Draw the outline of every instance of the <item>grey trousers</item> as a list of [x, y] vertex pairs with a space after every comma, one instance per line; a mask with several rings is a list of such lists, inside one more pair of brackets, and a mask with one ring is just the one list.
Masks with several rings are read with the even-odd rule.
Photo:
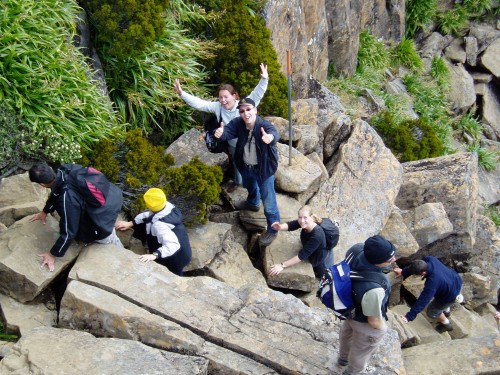
[[373, 328], [367, 323], [360, 322], [350, 319], [343, 321], [340, 329], [339, 338], [340, 343], [339, 354], [339, 358], [346, 360], [348, 360], [348, 366], [346, 371], [351, 375], [360, 374], [365, 368], [372, 354], [378, 346], [383, 337], [387, 331], [387, 326], [382, 330]]

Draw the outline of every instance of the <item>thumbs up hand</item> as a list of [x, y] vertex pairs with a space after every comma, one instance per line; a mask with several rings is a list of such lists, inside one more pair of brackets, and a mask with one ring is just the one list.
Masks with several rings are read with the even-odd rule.
[[271, 143], [273, 141], [274, 137], [272, 134], [266, 133], [265, 129], [262, 127], [261, 126], [262, 141], [267, 144]]
[[224, 124], [221, 120], [220, 127], [215, 130], [214, 134], [216, 138], [220, 138], [222, 135], [224, 131]]

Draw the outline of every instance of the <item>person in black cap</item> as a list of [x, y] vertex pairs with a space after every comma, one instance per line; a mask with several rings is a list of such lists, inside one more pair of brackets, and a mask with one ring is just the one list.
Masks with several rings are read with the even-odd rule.
[[360, 280], [352, 279], [355, 308], [353, 316], [342, 323], [339, 335], [340, 342], [338, 364], [347, 367], [342, 375], [367, 374], [375, 374], [371, 366], [367, 366], [368, 361], [387, 331], [387, 326], [385, 322], [387, 318], [386, 312], [390, 293], [390, 281], [382, 271], [396, 260], [394, 245], [380, 235], [376, 235], [367, 239], [364, 244], [358, 243], [351, 247], [346, 254], [346, 258], [355, 254], [350, 263], [350, 269], [368, 275], [373, 275]]
[[450, 314], [450, 308], [456, 301], [461, 303], [464, 297], [460, 294], [462, 286], [462, 280], [458, 273], [442, 263], [435, 257], [431, 256], [427, 256], [422, 259], [411, 262], [405, 269], [395, 268], [394, 271], [397, 275], [405, 278], [411, 275], [420, 275], [426, 280], [424, 287], [418, 299], [407, 314], [401, 319], [406, 323], [415, 319], [418, 314], [429, 304], [426, 313], [432, 319], [437, 319], [438, 323], [435, 329], [440, 333], [453, 330], [453, 326], [448, 318]]
[[243, 185], [248, 191], [247, 199], [243, 208], [257, 212], [260, 208], [260, 203], [262, 198], [267, 225], [267, 231], [260, 236], [259, 241], [261, 246], [269, 246], [277, 235], [277, 230], [272, 228], [272, 224], [280, 221], [280, 217], [274, 184], [274, 175], [278, 166], [278, 153], [276, 145], [280, 137], [273, 124], [257, 115], [256, 104], [252, 98], [247, 97], [238, 102], [239, 117], [232, 120], [226, 125], [221, 125], [214, 133], [215, 137], [224, 140], [237, 138], [237, 142], [234, 157], [236, 166], [242, 177]]

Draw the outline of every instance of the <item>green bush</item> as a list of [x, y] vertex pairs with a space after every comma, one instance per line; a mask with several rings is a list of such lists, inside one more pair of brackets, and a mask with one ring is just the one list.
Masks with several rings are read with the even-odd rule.
[[481, 138], [482, 134], [483, 128], [480, 122], [474, 117], [472, 113], [467, 113], [459, 119], [459, 120], [456, 124], [456, 128], [460, 131], [469, 136], [477, 142]]
[[389, 112], [385, 111], [370, 120], [386, 145], [394, 154], [400, 162], [404, 162], [442, 156], [444, 152], [443, 143], [438, 137], [434, 128], [421, 119], [411, 120], [405, 120], [399, 123], [395, 121]]
[[82, 0], [82, 5], [87, 11], [92, 26], [95, 41], [99, 44], [104, 44], [110, 47], [107, 49], [108, 55], [120, 58], [124, 58], [136, 55], [153, 45], [155, 39], [164, 32], [165, 24], [162, 15], [170, 1], [166, 0]]
[[485, 148], [481, 147], [479, 143], [475, 143], [467, 146], [467, 151], [477, 153], [478, 157], [478, 161], [481, 168], [486, 171], [492, 171], [496, 170], [497, 166], [500, 161], [500, 153], [498, 152], [491, 151]]
[[450, 34], [451, 35], [460, 36], [464, 35], [468, 20], [468, 16], [466, 11], [463, 7], [459, 6], [455, 6], [454, 8], [445, 12], [438, 14], [437, 19], [438, 30], [441, 34], [446, 35]]
[[462, 4], [465, 9], [470, 16], [479, 16], [486, 12], [489, 12], [492, 8], [492, 1], [490, 0], [463, 0]]
[[20, 120], [14, 111], [8, 108], [2, 103], [0, 101], [0, 172], [7, 170], [17, 164], [22, 159], [21, 148], [21, 144], [22, 132], [26, 129], [26, 125]]
[[402, 65], [408, 68], [414, 72], [420, 72], [423, 67], [423, 61], [418, 52], [414, 43], [412, 39], [403, 39], [397, 46], [392, 49], [391, 54], [391, 59], [393, 66], [397, 67]]
[[[0, 98], [5, 104], [19, 114], [28, 127], [30, 140], [37, 141], [40, 147], [31, 146], [29, 151], [36, 157], [55, 162], [67, 162], [79, 153], [78, 144], [87, 149], [99, 139], [109, 136], [120, 129], [108, 99], [91, 78], [92, 74], [83, 56], [72, 44], [75, 33], [75, 20], [80, 10], [73, 1], [4, 0], [0, 6]], [[58, 151], [63, 145], [68, 152], [62, 156]]]
[[360, 43], [358, 53], [358, 62], [357, 71], [361, 71], [366, 68], [384, 69], [389, 65], [390, 59], [390, 55], [388, 49], [384, 44], [382, 40], [379, 40], [374, 36], [370, 34], [369, 30], [363, 30], [360, 34]]
[[409, 0], [406, 4], [406, 22], [405, 39], [412, 39], [417, 33], [419, 31], [423, 29], [432, 22], [434, 16], [437, 12], [437, 0]]
[[267, 91], [259, 107], [260, 113], [287, 117], [288, 111], [287, 86], [287, 79], [281, 72], [278, 59], [270, 40], [270, 33], [265, 24], [264, 20], [260, 17], [249, 14], [249, 2], [244, 0], [225, 0], [221, 2], [221, 7], [225, 12], [223, 16], [215, 21], [213, 28], [213, 34], [216, 42], [223, 46], [219, 51], [213, 65], [214, 73], [212, 77], [212, 83], [230, 83], [235, 85], [242, 96], [249, 95], [260, 79], [259, 63], [267, 64], [270, 78]]
[[444, 90], [448, 90], [450, 83], [450, 72], [448, 66], [446, 62], [443, 58], [438, 57], [434, 57], [431, 64], [431, 69], [429, 73], [434, 79], [438, 85]]

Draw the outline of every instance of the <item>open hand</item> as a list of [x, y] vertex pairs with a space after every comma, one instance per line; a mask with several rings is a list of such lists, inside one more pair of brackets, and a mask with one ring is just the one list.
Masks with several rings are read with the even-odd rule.
[[43, 210], [42, 212], [36, 214], [32, 216], [29, 220], [29, 222], [33, 222], [38, 220], [42, 221], [43, 224], [47, 224], [46, 223], [47, 212], [46, 214]]
[[261, 77], [265, 79], [268, 79], [269, 75], [268, 77], [267, 65], [266, 65], [262, 63], [260, 64], [261, 76]]
[[54, 271], [55, 267], [55, 257], [50, 254], [50, 252], [45, 252], [47, 253], [37, 254], [42, 258], [42, 262], [41, 267], [42, 269], [46, 264], [47, 266], [49, 271], [52, 272]]

